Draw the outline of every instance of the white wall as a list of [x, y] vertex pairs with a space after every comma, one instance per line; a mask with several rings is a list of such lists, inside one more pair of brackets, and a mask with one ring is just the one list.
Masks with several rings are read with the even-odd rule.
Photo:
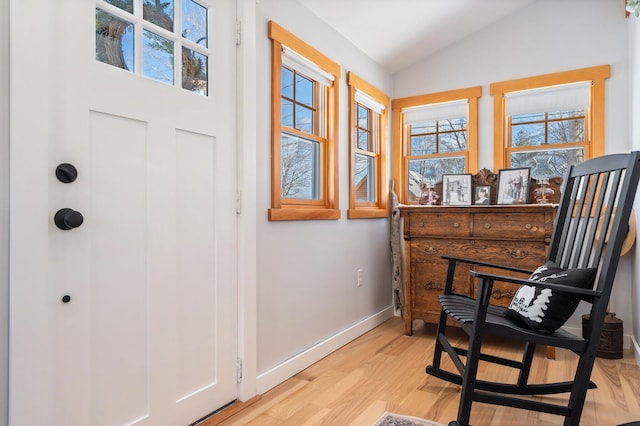
[[[479, 166], [496, 171], [493, 165], [493, 100], [489, 92], [489, 85], [495, 82], [606, 64], [611, 64], [611, 77], [605, 82], [605, 153], [625, 152], [630, 150], [629, 136], [628, 93], [629, 76], [627, 34], [623, 3], [618, 1], [582, 0], [549, 1], [540, 0], [500, 21], [394, 75], [393, 97], [403, 97], [479, 85], [483, 86], [483, 94], [479, 103]], [[627, 346], [633, 326], [631, 294], [631, 275], [632, 255], [626, 255], [621, 261], [611, 302], [612, 309], [624, 322]], [[566, 325], [580, 334], [582, 306]]]
[[[631, 150], [640, 150], [640, 122], [638, 118], [640, 115], [640, 19], [632, 15], [628, 19], [627, 25], [629, 33], [629, 43], [628, 47], [629, 65], [629, 79], [630, 83], [629, 92], [630, 96], [629, 109], [629, 124], [631, 144]], [[636, 307], [632, 311], [632, 325], [633, 334], [631, 340], [631, 348], [634, 352], [638, 364], [640, 365], [640, 308], [640, 264], [640, 250], [638, 250], [638, 241], [636, 245], [629, 254], [629, 257], [633, 259], [632, 278], [632, 286], [631, 293], [629, 298], [633, 307]], [[636, 222], [640, 224], [640, 195], [636, 195], [635, 206]]]
[[9, 246], [9, 111], [9, 2], [3, 1], [0, 5], [0, 425], [6, 425], [8, 421], [8, 338], [9, 300], [9, 274], [8, 270]]
[[[392, 315], [390, 252], [389, 247], [389, 223], [387, 219], [347, 220], [348, 196], [348, 112], [346, 72], [351, 70], [383, 91], [390, 93], [391, 78], [376, 64], [298, 3], [288, 0], [261, 0], [257, 6], [257, 150], [256, 154], [257, 216], [257, 357], [258, 393], [266, 390]], [[339, 131], [339, 205], [343, 215], [340, 220], [269, 222], [267, 218], [271, 192], [270, 145], [270, 42], [267, 31], [268, 20], [274, 21], [341, 65]], [[364, 286], [356, 287], [356, 269], [364, 269]]]

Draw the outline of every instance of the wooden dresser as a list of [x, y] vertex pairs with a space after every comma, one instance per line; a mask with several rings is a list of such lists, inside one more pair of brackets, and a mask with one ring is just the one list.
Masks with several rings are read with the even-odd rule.
[[[404, 221], [404, 308], [405, 334], [412, 335], [412, 320], [422, 320], [428, 323], [438, 323], [440, 310], [438, 296], [443, 292], [447, 263], [439, 256], [452, 255], [533, 270], [544, 263], [551, 236], [556, 205], [545, 205], [527, 204], [522, 205], [426, 206], [399, 206], [400, 214]], [[470, 266], [458, 265], [454, 279], [454, 290], [475, 296], [476, 285], [469, 273]], [[518, 287], [495, 281], [491, 303], [508, 306]], [[505, 276], [509, 274], [504, 271], [498, 271]]]

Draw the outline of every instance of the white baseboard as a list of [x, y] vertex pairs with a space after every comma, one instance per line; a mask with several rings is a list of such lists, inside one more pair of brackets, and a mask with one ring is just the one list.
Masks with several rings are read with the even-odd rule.
[[635, 336], [631, 336], [630, 340], [631, 342], [631, 349], [634, 355], [634, 357], [638, 366], [640, 367], [640, 343], [633, 337]]
[[291, 358], [271, 369], [258, 375], [257, 380], [257, 393], [261, 394], [281, 383], [329, 354], [382, 323], [393, 316], [393, 307], [390, 306], [363, 320]]

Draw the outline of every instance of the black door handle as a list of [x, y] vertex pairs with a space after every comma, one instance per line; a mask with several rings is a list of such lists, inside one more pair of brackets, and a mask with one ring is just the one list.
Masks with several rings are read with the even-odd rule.
[[64, 208], [55, 213], [54, 220], [57, 227], [63, 230], [69, 230], [81, 226], [83, 222], [83, 215], [79, 212], [73, 210], [69, 208]]

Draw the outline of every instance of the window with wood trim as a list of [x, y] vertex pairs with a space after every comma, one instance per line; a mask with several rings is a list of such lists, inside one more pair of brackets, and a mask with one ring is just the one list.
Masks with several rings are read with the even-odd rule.
[[394, 171], [395, 191], [401, 203], [410, 204], [418, 204], [424, 188], [442, 181], [442, 174], [476, 173], [478, 169], [478, 99], [481, 95], [483, 89], [479, 86], [468, 88], [392, 100], [394, 135]]
[[385, 218], [389, 216], [388, 205], [387, 170], [387, 129], [389, 101], [388, 96], [350, 71], [346, 76], [349, 89], [350, 168], [350, 191], [348, 219], [371, 218]]
[[494, 99], [494, 169], [531, 167], [531, 177], [541, 180], [564, 175], [569, 166], [604, 154], [604, 80], [610, 76], [610, 65], [605, 65], [490, 84], [490, 91]]
[[338, 122], [338, 89], [341, 70], [340, 66], [274, 22], [269, 21], [269, 36], [272, 43], [272, 206], [269, 210], [269, 220], [292, 220], [337, 219], [341, 216], [338, 207], [337, 140]]

